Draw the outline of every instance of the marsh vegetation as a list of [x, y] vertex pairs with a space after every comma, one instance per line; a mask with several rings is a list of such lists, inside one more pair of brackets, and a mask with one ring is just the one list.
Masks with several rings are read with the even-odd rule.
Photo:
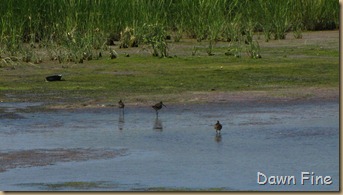
[[[133, 47], [148, 47], [153, 56], [165, 57], [174, 55], [168, 52], [168, 40], [176, 42], [191, 38], [199, 42], [206, 41], [208, 55], [212, 55], [218, 41], [228, 42], [228, 55], [234, 55], [240, 57], [242, 51], [248, 53], [250, 57], [258, 58], [260, 50], [258, 42], [253, 39], [256, 33], [264, 34], [264, 42], [273, 39], [286, 39], [289, 35], [300, 39], [304, 30], [328, 30], [337, 29], [339, 25], [339, 3], [335, 0], [288, 0], [282, 1], [260, 0], [256, 1], [240, 0], [191, 1], [185, 0], [178, 1], [166, 0], [152, 1], [148, 0], [140, 1], [132, 0], [128, 1], [108, 0], [103, 1], [89, 0], [79, 0], [75, 1], [65, 0], [35, 0], [29, 1], [9, 0], [0, 4], [0, 17], [1, 21], [0, 36], [0, 55], [4, 58], [8, 57], [5, 62], [20, 60], [27, 62], [40, 63], [49, 60], [57, 60], [61, 63], [69, 61], [80, 63], [84, 60], [100, 59], [102, 52], [109, 52], [109, 48], [118, 42], [122, 48]], [[45, 51], [45, 54], [36, 50], [33, 48], [40, 48]], [[195, 44], [195, 54], [197, 46]]]
[[[211, 92], [267, 90], [289, 88], [320, 87], [338, 87], [339, 70], [338, 61], [339, 54], [338, 31], [310, 31], [338, 29], [339, 23], [338, 17], [339, 7], [338, 0], [297, 0], [275, 1], [264, 0], [254, 1], [223, 0], [209, 1], [173, 1], [169, 0], [153, 1], [99, 1], [91, 0], [69, 1], [65, 0], [53, 1], [28, 1], [8, 0], [0, 5], [1, 26], [0, 31], [0, 45], [1, 101], [39, 101], [80, 103], [84, 105], [94, 102], [107, 102], [125, 97], [133, 102], [148, 101], [146, 96], [166, 95], [166, 99], [171, 94], [183, 94], [187, 92]], [[52, 74], [63, 74], [63, 82], [44, 82], [44, 78]], [[160, 101], [159, 98], [149, 98], [153, 101]]]

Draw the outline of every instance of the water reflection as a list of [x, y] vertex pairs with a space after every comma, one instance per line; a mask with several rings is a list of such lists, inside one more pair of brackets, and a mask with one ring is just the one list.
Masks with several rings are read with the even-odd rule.
[[163, 125], [161, 120], [157, 117], [156, 116], [154, 124], [153, 129], [157, 131], [162, 131], [163, 129]]
[[123, 103], [121, 106], [123, 107], [119, 107], [119, 114], [120, 114], [124, 115], [124, 110]]
[[123, 130], [125, 122], [124, 115], [124, 110], [123, 109], [119, 109], [119, 113], [118, 124], [118, 128], [119, 130]]
[[219, 143], [220, 142], [222, 141], [222, 137], [221, 134], [216, 134], [215, 137], [215, 141]]

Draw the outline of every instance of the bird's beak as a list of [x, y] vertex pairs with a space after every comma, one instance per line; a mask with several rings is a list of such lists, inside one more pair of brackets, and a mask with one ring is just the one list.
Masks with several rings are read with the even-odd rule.
[[163, 103], [162, 105], [165, 107], [166, 107]]

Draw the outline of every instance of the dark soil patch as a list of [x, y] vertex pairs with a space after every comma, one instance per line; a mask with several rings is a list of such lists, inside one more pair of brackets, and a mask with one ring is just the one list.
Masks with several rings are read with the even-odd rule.
[[0, 114], [0, 119], [25, 119], [25, 117], [20, 115], [21, 114], [11, 113], [4, 113]]
[[0, 172], [3, 172], [9, 169], [16, 168], [20, 168], [38, 166], [43, 166], [52, 165], [58, 162], [84, 161], [90, 160], [103, 159], [107, 159], [125, 155], [128, 149], [89, 149], [77, 148], [75, 149], [42, 149], [28, 150], [8, 152], [0, 152]]

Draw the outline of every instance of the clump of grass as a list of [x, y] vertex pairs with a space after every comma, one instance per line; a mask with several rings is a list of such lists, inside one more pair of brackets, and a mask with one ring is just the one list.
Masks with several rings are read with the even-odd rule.
[[290, 25], [290, 14], [291, 8], [287, 5], [291, 2], [289, 1], [283, 1], [271, 2], [270, 0], [262, 1], [264, 0], [259, 0], [257, 5], [255, 5], [259, 7], [256, 9], [261, 11], [262, 12], [258, 15], [262, 17], [262, 18], [259, 22], [260, 25], [265, 35], [265, 40], [268, 41], [271, 39], [271, 35], [273, 35], [275, 40], [278, 39], [285, 39], [286, 37], [286, 33], [289, 29]]
[[295, 39], [301, 39], [302, 37], [302, 33], [303, 29], [302, 25], [303, 26], [300, 22], [299, 24], [293, 27], [293, 35]]
[[138, 47], [138, 41], [135, 35], [134, 34], [134, 29], [129, 27], [126, 27], [120, 34], [120, 48], [137, 47]]
[[114, 59], [118, 57], [118, 53], [113, 49], [110, 50], [110, 55], [111, 59]]
[[175, 29], [172, 34], [175, 36], [173, 36], [174, 42], [180, 42], [181, 38], [182, 40], [183, 33], [184, 33], [182, 28], [180, 24], [179, 27], [176, 27], [176, 31]]
[[230, 42], [228, 49], [225, 53], [226, 56], [233, 56], [237, 58], [240, 58], [241, 57], [242, 49], [243, 51], [242, 45], [236, 42], [232, 42], [231, 44]]
[[193, 46], [192, 55], [193, 56], [195, 56], [199, 50], [199, 47], [195, 46]]
[[142, 42], [151, 46], [152, 50], [152, 55], [156, 57], [166, 57], [168, 56], [167, 52], [168, 46], [166, 39], [167, 34], [165, 28], [162, 24], [158, 23], [154, 23], [156, 24], [144, 24], [142, 27], [141, 34]]
[[19, 60], [15, 57], [6, 57], [2, 59], [1, 58], [0, 64], [0, 68], [8, 68], [12, 70], [16, 69], [16, 66], [20, 65], [19, 64]]
[[244, 25], [245, 28], [239, 27], [238, 22], [234, 23], [231, 23], [232, 29], [230, 34], [232, 38], [232, 40], [230, 37], [230, 41], [228, 49], [225, 53], [226, 56], [233, 56], [239, 58], [242, 56], [242, 52], [245, 51], [249, 57], [254, 58], [254, 59], [261, 58], [261, 50], [258, 41], [257, 41], [253, 39], [254, 35], [254, 29], [256, 28], [256, 24], [251, 20]]
[[262, 57], [260, 53], [261, 51], [259, 44], [257, 41], [252, 41], [248, 44], [247, 49], [248, 56], [250, 56], [252, 58], [257, 59]]

